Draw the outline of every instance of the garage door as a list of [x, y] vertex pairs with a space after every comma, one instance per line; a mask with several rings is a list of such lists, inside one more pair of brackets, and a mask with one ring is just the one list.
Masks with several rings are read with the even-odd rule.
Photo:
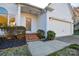
[[73, 31], [72, 27], [73, 28], [71, 23], [59, 21], [57, 20], [53, 20], [53, 22], [49, 22], [49, 26], [48, 30], [52, 30], [56, 32], [56, 35], [57, 37], [62, 36], [72, 35], [72, 29]]

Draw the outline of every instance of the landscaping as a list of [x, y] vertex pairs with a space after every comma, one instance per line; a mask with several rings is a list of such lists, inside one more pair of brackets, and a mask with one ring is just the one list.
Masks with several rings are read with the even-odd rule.
[[50, 40], [54, 40], [56, 35], [57, 34], [53, 31], [48, 31], [47, 34], [47, 39]]
[[54, 31], [50, 31], [52, 30], [47, 31], [47, 38], [45, 35], [45, 31], [40, 29], [38, 30], [37, 31], [37, 37], [38, 35], [39, 39], [43, 39], [43, 41], [54, 40], [56, 36], [56, 33]]
[[24, 45], [26, 44], [26, 39], [25, 34], [26, 28], [22, 26], [0, 26], [0, 33], [1, 31], [0, 38], [0, 49], [9, 48], [17, 46]]
[[74, 35], [79, 35], [79, 30], [74, 30]]
[[50, 54], [47, 56], [79, 56], [79, 45], [75, 44], [71, 44], [71, 45], [60, 50], [56, 52]]
[[0, 56], [31, 56], [31, 54], [28, 49], [27, 45], [23, 45], [21, 46], [10, 48], [0, 50]]
[[16, 27], [12, 26], [14, 27], [8, 26], [3, 26], [1, 27], [0, 28], [0, 32], [4, 34], [1, 34], [0, 37], [0, 56], [27, 56], [31, 55], [31, 54], [28, 49], [27, 44], [26, 38], [25, 35], [25, 31], [26, 31], [25, 27], [21, 26], [14, 26]]
[[40, 39], [44, 39], [45, 37], [45, 31], [40, 29], [38, 30], [37, 31], [37, 35], [39, 38]]

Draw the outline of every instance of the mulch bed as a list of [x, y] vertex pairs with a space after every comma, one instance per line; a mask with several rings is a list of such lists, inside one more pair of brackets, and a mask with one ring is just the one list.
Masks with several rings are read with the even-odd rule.
[[[15, 39], [5, 40], [3, 38], [0, 44], [0, 49], [3, 49], [15, 47], [25, 45], [27, 44], [26, 39], [18, 40], [19, 39]], [[1, 37], [0, 39], [1, 41]]]

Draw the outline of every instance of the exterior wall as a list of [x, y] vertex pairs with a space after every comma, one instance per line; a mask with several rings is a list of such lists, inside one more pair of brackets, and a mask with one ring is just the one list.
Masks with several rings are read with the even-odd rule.
[[53, 17], [63, 20], [63, 18], [65, 22], [66, 21], [73, 22], [72, 18], [71, 14], [72, 15], [68, 4], [66, 3], [54, 3], [56, 4], [52, 4], [54, 5], [52, 6], [54, 10], [51, 12], [48, 11], [47, 13], [48, 17]]
[[[0, 8], [1, 7], [5, 8], [8, 12], [8, 19], [10, 19], [11, 17], [15, 17], [13, 18], [17, 19], [18, 11], [16, 4], [7, 4], [9, 3], [5, 4], [1, 3], [3, 4], [0, 4]], [[16, 23], [17, 23], [17, 22], [16, 21]]]
[[38, 16], [38, 29], [42, 29], [42, 30], [46, 31], [47, 21], [47, 17], [46, 13], [44, 13]]
[[[50, 30], [52, 30], [56, 32], [56, 35], [57, 37], [60, 36], [72, 35], [73, 33], [73, 26], [72, 22], [73, 24], [72, 15], [68, 4], [64, 3], [54, 3], [56, 4], [52, 4], [54, 5], [52, 6], [54, 10], [52, 12], [48, 11], [47, 12], [47, 31]], [[58, 19], [61, 20], [69, 22], [70, 22], [72, 23], [61, 22], [63, 21], [53, 20], [54, 19], [50, 20], [49, 17], [53, 17]]]
[[36, 27], [38, 27], [37, 22], [38, 21], [37, 16], [30, 14], [26, 13], [22, 13], [21, 16], [21, 25], [26, 27], [26, 18], [31, 18], [32, 21], [31, 26], [31, 31], [29, 32], [26, 33], [36, 33], [36, 32], [38, 28]]

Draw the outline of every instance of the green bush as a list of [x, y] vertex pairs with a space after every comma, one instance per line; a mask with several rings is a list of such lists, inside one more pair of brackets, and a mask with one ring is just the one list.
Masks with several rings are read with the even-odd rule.
[[74, 30], [74, 35], [79, 35], [79, 28], [78, 30]]
[[25, 34], [26, 30], [26, 28], [22, 26], [12, 26], [14, 27], [8, 26], [2, 26], [4, 27], [0, 27], [0, 29], [4, 30], [8, 33], [15, 34], [13, 33], [21, 34]]
[[39, 29], [38, 31], [37, 29], [37, 35], [40, 39], [45, 38], [45, 34], [44, 30]]
[[53, 31], [48, 31], [47, 34], [47, 40], [53, 40], [55, 37], [56, 33]]
[[14, 28], [16, 29], [14, 30], [18, 33], [16, 34], [25, 34], [26, 32], [26, 28], [22, 26], [18, 26]]
[[22, 35], [20, 36], [25, 37], [26, 32], [26, 28], [22, 26], [11, 26], [13, 27], [9, 26], [4, 26], [6, 27], [0, 27], [0, 29], [4, 31], [5, 33], [5, 37], [6, 39], [11, 38], [9, 39], [16, 38], [15, 36], [18, 35]]

